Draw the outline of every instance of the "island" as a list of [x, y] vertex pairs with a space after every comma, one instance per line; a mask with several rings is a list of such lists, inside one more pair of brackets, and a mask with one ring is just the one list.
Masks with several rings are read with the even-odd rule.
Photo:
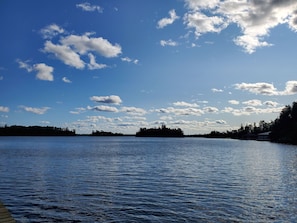
[[136, 133], [136, 137], [184, 137], [184, 133], [183, 132], [180, 128], [176, 129], [172, 129], [168, 128], [164, 125], [160, 126], [162, 127], [156, 128], [150, 128], [148, 129], [144, 128], [140, 128], [140, 130]]
[[17, 125], [9, 126], [5, 125], [4, 127], [0, 127], [0, 136], [75, 136], [76, 134], [75, 130], [70, 130], [67, 128], [61, 128], [49, 126], [21, 126]]

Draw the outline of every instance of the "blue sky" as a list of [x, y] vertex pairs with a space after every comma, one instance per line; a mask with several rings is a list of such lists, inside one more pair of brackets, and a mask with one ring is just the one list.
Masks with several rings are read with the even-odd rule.
[[276, 1], [196, 0], [175, 0], [168, 1], [150, 0], [74, 1], [2, 0], [0, 4], [0, 26], [1, 30], [0, 53], [0, 125], [44, 125], [73, 128], [79, 133], [89, 133], [93, 130], [100, 130], [127, 133], [135, 133], [141, 127], [155, 127], [165, 124], [170, 127], [183, 129], [186, 134], [206, 133], [215, 130], [222, 131], [239, 128], [241, 124], [254, 123], [264, 120], [268, 122], [277, 118], [282, 108], [296, 100], [297, 88], [297, 33], [297, 2], [293, 0]]

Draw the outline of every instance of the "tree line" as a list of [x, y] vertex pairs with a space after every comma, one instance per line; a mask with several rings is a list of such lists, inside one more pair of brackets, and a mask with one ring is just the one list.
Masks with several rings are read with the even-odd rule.
[[45, 126], [20, 126], [16, 125], [10, 126], [5, 125], [4, 127], [0, 127], [0, 136], [74, 136], [76, 135], [75, 130], [70, 130], [67, 128], [61, 128], [49, 126], [43, 127]]
[[242, 124], [240, 129], [223, 132], [214, 131], [204, 136], [211, 138], [224, 138], [247, 139], [257, 139], [258, 134], [268, 132], [270, 141], [275, 142], [293, 144], [297, 145], [297, 102], [293, 102], [292, 105], [288, 105], [283, 108], [278, 118], [270, 122], [260, 121], [257, 127], [256, 123], [243, 126]]

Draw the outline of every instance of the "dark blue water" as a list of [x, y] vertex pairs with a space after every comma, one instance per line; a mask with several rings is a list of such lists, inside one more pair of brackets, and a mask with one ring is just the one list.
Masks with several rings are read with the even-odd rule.
[[297, 147], [266, 142], [191, 138], [145, 138], [123, 137], [0, 137], [0, 199], [8, 208], [17, 222], [297, 222]]

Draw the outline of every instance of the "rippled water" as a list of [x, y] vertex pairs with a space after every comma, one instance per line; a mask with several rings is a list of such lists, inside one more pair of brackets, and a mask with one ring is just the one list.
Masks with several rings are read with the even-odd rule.
[[266, 142], [228, 140], [220, 139], [179, 138], [93, 137], [0, 137], [0, 199], [8, 208], [17, 222], [297, 222], [297, 147]]

